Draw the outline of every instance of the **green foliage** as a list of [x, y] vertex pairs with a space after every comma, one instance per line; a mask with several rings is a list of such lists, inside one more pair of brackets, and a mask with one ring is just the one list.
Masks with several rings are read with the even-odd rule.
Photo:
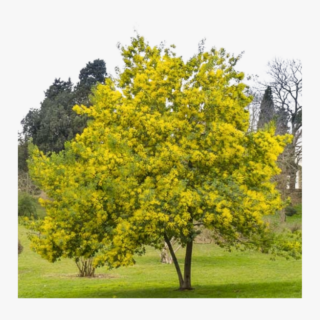
[[28, 143], [24, 137], [20, 134], [19, 133], [18, 144], [18, 173], [27, 172], [28, 170], [27, 162], [28, 156]]
[[275, 256], [280, 256], [284, 257], [288, 259], [292, 257], [296, 259], [300, 259], [302, 255], [302, 231], [298, 228], [293, 228], [289, 229], [286, 229], [276, 235], [271, 251]]
[[59, 79], [55, 79], [54, 82], [45, 93], [45, 97], [51, 100], [53, 100], [60, 94], [64, 92], [71, 93], [73, 85], [71, 82], [70, 77], [67, 82], [60, 80], [60, 77]]
[[73, 138], [76, 134], [81, 132], [86, 125], [87, 117], [78, 116], [71, 110], [75, 102], [74, 93], [68, 90], [63, 90], [59, 92], [56, 90], [52, 93], [42, 102], [40, 110], [30, 110], [26, 118], [23, 123], [24, 134], [28, 137], [32, 138], [34, 143], [44, 152], [57, 152], [63, 149], [65, 142]]
[[103, 83], [106, 76], [106, 69], [104, 61], [99, 59], [88, 63], [86, 67], [81, 70], [79, 83], [74, 88], [70, 78], [66, 81], [55, 79], [53, 83], [45, 93], [45, 98], [41, 103], [40, 109], [31, 109], [21, 123], [23, 127], [23, 137], [19, 143], [19, 168], [27, 172], [26, 161], [28, 154], [26, 144], [31, 137], [34, 144], [38, 146], [40, 150], [46, 153], [51, 152], [58, 152], [64, 149], [65, 142], [70, 140], [83, 131], [87, 124], [88, 117], [85, 115], [79, 116], [71, 110], [75, 104], [80, 104], [89, 105], [89, 96], [96, 83]]
[[18, 197], [18, 216], [31, 217], [37, 217], [37, 212], [36, 207], [37, 209], [36, 203], [37, 203], [35, 198], [30, 195], [30, 194], [22, 192], [19, 192]]
[[80, 70], [79, 79], [80, 80], [75, 88], [75, 103], [81, 105], [89, 106], [92, 89], [99, 83], [104, 83], [106, 76], [107, 78], [106, 66], [105, 61], [97, 59], [92, 62], [87, 63], [86, 67]]
[[298, 213], [297, 209], [293, 206], [291, 205], [285, 208], [285, 214], [288, 216], [292, 216]]
[[271, 87], [269, 85], [265, 91], [260, 107], [260, 112], [258, 124], [258, 129], [262, 129], [267, 124], [274, 119], [274, 116], [275, 112], [273, 100]]
[[81, 70], [79, 76], [79, 86], [85, 86], [90, 89], [90, 88], [98, 83], [103, 83], [107, 75], [106, 69], [106, 65], [104, 61], [99, 59], [97, 59], [92, 62], [87, 63], [86, 67], [82, 69]]

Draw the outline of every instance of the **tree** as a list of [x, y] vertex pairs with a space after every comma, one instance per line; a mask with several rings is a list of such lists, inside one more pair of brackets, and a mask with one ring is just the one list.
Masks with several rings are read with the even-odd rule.
[[285, 158], [286, 162], [287, 172], [290, 177], [289, 186], [291, 191], [295, 189], [297, 174], [302, 157], [302, 147], [301, 143], [302, 131], [302, 107], [301, 103], [302, 89], [302, 63], [298, 60], [287, 60], [275, 59], [269, 63], [269, 69], [268, 73], [271, 77], [271, 82], [263, 85], [267, 86], [271, 86], [273, 92], [275, 106], [282, 124], [282, 129], [280, 130], [280, 134], [284, 132], [288, 128], [290, 133], [293, 135], [293, 142], [286, 147], [287, 156]]
[[92, 62], [87, 63], [86, 67], [81, 70], [79, 76], [79, 81], [76, 87], [76, 104], [82, 104], [88, 106], [90, 101], [89, 98], [92, 88], [98, 83], [104, 83], [106, 76], [107, 78], [106, 65], [104, 60], [97, 59]]
[[260, 112], [258, 124], [258, 129], [262, 129], [265, 125], [274, 120], [275, 112], [273, 100], [271, 87], [269, 85], [265, 91], [260, 107]]
[[[65, 141], [73, 138], [76, 133], [80, 133], [85, 126], [87, 118], [86, 120], [83, 116], [79, 124], [78, 118], [81, 118], [72, 112], [72, 108], [74, 104], [74, 94], [72, 91], [72, 84], [70, 79], [66, 82], [59, 79], [55, 79], [54, 82], [45, 93], [45, 98], [41, 105], [40, 109], [31, 109], [26, 116], [21, 122], [23, 126], [23, 133], [22, 131], [23, 140], [26, 141], [32, 138], [33, 142], [43, 151], [47, 153], [53, 151], [57, 152], [63, 149]], [[77, 120], [76, 126], [74, 125]]]
[[18, 174], [22, 173], [23, 172], [27, 172], [28, 170], [27, 164], [28, 154], [28, 142], [25, 137], [23, 137], [20, 133], [18, 136]]
[[[48, 158], [35, 147], [31, 147], [32, 159], [29, 164], [32, 176], [52, 200], [42, 201], [47, 210], [47, 216], [39, 227], [42, 236], [31, 238], [36, 251], [52, 262], [62, 256], [92, 259], [95, 266], [107, 263], [110, 267], [133, 264], [135, 252], [143, 253], [145, 244], [161, 249], [165, 240], [170, 251], [177, 273], [181, 290], [191, 290], [191, 269], [193, 242], [199, 231], [199, 225], [212, 230], [216, 243], [227, 248], [232, 247], [259, 248], [265, 252], [270, 249], [272, 238], [268, 225], [262, 219], [263, 215], [272, 214], [283, 206], [279, 193], [270, 179], [279, 172], [275, 161], [290, 139], [290, 135], [275, 136], [275, 128], [270, 126], [258, 132], [248, 132], [249, 114], [245, 109], [252, 98], [244, 94], [246, 86], [242, 81], [244, 74], [233, 69], [240, 57], [229, 56], [224, 49], [198, 53], [186, 63], [169, 48], [152, 47], [140, 36], [132, 39], [131, 45], [121, 48], [125, 67], [116, 80], [107, 79], [105, 84], [98, 84], [92, 99], [92, 107], [75, 106], [74, 110], [80, 114], [85, 114], [92, 119], [87, 128], [73, 140], [65, 145], [65, 150]], [[170, 241], [173, 238], [186, 249], [183, 274]], [[294, 244], [290, 247], [296, 253], [299, 249], [299, 245]]]
[[[104, 61], [98, 59], [91, 62], [87, 63], [86, 67], [80, 71], [79, 80], [74, 90], [70, 77], [67, 82], [60, 79], [55, 79], [52, 85], [45, 92], [45, 98], [41, 105], [40, 109], [31, 109], [21, 123], [23, 127], [23, 141], [33, 138], [33, 143], [37, 145], [40, 149], [46, 153], [51, 152], [58, 152], [64, 149], [64, 143], [69, 140], [73, 139], [77, 134], [81, 133], [86, 126], [88, 119], [86, 116], [80, 116], [71, 110], [75, 104], [82, 104], [89, 106], [91, 91], [97, 83], [103, 83], [106, 76], [106, 67]], [[26, 155], [24, 144], [20, 143], [21, 155]], [[22, 167], [27, 159], [22, 157], [19, 166]]]
[[247, 95], [252, 96], [252, 98], [253, 98], [251, 102], [246, 108], [248, 110], [249, 114], [249, 126], [248, 131], [253, 132], [253, 131], [257, 131], [258, 124], [260, 113], [260, 108], [263, 95], [262, 94], [259, 90], [255, 90], [251, 88], [248, 88], [247, 93]]
[[53, 100], [60, 94], [64, 92], [71, 93], [73, 85], [71, 82], [70, 77], [67, 82], [59, 80], [61, 79], [59, 78], [60, 79], [55, 79], [54, 82], [45, 93], [45, 97], [51, 100]]
[[[168, 264], [172, 264], [172, 256], [171, 256], [169, 248], [166, 242], [164, 240], [164, 244], [162, 250], [161, 248], [160, 258], [160, 262], [163, 263]], [[175, 239], [171, 239], [170, 242], [174, 252], [175, 253], [180, 249], [181, 245], [178, 244], [176, 247], [177, 248], [173, 248], [177, 241]]]

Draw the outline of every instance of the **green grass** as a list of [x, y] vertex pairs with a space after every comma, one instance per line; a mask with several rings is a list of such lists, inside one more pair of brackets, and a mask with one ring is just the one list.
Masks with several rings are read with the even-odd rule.
[[[19, 298], [302, 298], [302, 275], [301, 260], [286, 260], [280, 257], [275, 261], [271, 261], [269, 256], [254, 252], [239, 252], [235, 251], [230, 253], [212, 244], [195, 244], [192, 266], [192, 284], [195, 290], [183, 292], [176, 290], [178, 286], [178, 280], [174, 266], [159, 263], [159, 252], [149, 247], [145, 256], [138, 256], [136, 265], [112, 270], [101, 268], [97, 270], [95, 278], [81, 278], [76, 276], [78, 271], [74, 262], [66, 259], [55, 263], [49, 263], [30, 250], [27, 235], [27, 231], [23, 226], [19, 226], [19, 237], [25, 249], [19, 257], [19, 281], [18, 294]], [[177, 255], [182, 266], [184, 249], [180, 249]]]

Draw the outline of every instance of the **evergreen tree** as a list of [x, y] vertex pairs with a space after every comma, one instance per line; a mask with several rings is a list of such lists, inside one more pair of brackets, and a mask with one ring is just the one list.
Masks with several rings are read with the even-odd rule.
[[82, 69], [81, 70], [79, 75], [80, 85], [84, 85], [90, 88], [98, 82], [103, 83], [105, 79], [107, 74], [106, 71], [106, 65], [104, 61], [104, 60], [97, 59], [92, 62], [87, 63], [86, 67]]
[[53, 99], [58, 95], [63, 92], [66, 92], [71, 93], [73, 85], [71, 82], [70, 77], [67, 82], [59, 80], [61, 79], [59, 78], [60, 79], [55, 79], [54, 82], [45, 93], [45, 97], [52, 100]]
[[258, 129], [262, 129], [265, 125], [274, 119], [275, 114], [274, 101], [273, 103], [272, 91], [270, 86], [269, 85], [265, 91], [261, 104], [260, 109], [260, 113], [258, 123]]
[[75, 89], [76, 93], [76, 103], [85, 105], [89, 107], [89, 97], [91, 93], [93, 87], [98, 83], [104, 83], [106, 76], [107, 76], [106, 67], [104, 60], [97, 59], [92, 62], [87, 63], [86, 67], [81, 70], [79, 76], [79, 81]]
[[[45, 98], [41, 104], [40, 109], [31, 109], [26, 116], [21, 122], [23, 129], [24, 141], [32, 138], [34, 144], [38, 146], [40, 150], [46, 153], [51, 152], [58, 152], [64, 149], [64, 143], [69, 140], [73, 139], [76, 135], [82, 132], [86, 125], [88, 118], [86, 115], [78, 115], [72, 111], [73, 106], [77, 104], [82, 104], [88, 106], [90, 101], [89, 96], [94, 85], [104, 82], [106, 75], [106, 66], [104, 61], [98, 59], [88, 63], [80, 72], [79, 79], [75, 89], [69, 77], [68, 81], [64, 81], [59, 78], [54, 80], [53, 84], [45, 92]], [[22, 151], [24, 147], [21, 141], [19, 152], [19, 168], [25, 167], [27, 152]]]

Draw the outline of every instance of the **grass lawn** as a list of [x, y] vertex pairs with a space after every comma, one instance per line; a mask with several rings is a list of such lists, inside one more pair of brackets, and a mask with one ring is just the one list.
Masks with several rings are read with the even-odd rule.
[[[212, 244], [195, 244], [192, 265], [192, 284], [195, 290], [183, 292], [177, 291], [178, 281], [174, 265], [160, 264], [159, 252], [151, 248], [147, 250], [147, 254], [143, 256], [138, 256], [136, 265], [112, 270], [101, 268], [97, 270], [95, 278], [83, 278], [77, 277], [77, 267], [73, 261], [65, 259], [55, 263], [49, 263], [38, 255], [30, 250], [27, 235], [27, 231], [23, 226], [19, 226], [19, 238], [25, 249], [19, 257], [19, 281], [18, 294], [19, 298], [302, 298], [302, 260], [286, 260], [280, 257], [275, 261], [270, 261], [270, 256], [254, 252], [235, 252], [230, 253]], [[301, 223], [301, 215], [287, 218], [287, 224]], [[184, 249], [180, 249], [177, 254], [181, 266], [183, 262]]]

